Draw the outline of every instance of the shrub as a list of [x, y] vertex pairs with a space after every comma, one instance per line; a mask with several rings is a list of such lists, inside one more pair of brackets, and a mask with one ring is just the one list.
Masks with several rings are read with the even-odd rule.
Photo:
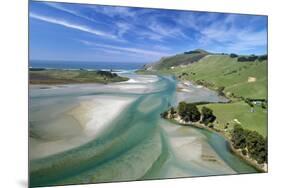
[[113, 78], [119, 76], [115, 73], [112, 73], [108, 71], [103, 71], [99, 70], [98, 72], [97, 70], [97, 74], [105, 77]]
[[231, 135], [231, 140], [235, 149], [242, 149], [242, 154], [244, 155], [249, 154], [250, 157], [254, 159], [259, 163], [261, 164], [262, 163], [267, 162], [267, 139], [263, 138], [263, 136], [258, 133], [258, 132], [245, 129], [243, 129], [241, 125], [235, 125]]
[[242, 149], [246, 147], [246, 136], [244, 130], [241, 126], [241, 125], [236, 124], [238, 125], [235, 125], [231, 135], [232, 139], [231, 138], [234, 148], [238, 149]]
[[215, 121], [216, 117], [216, 116], [213, 115], [213, 111], [211, 109], [204, 106], [204, 108], [203, 106], [201, 111], [202, 117], [202, 121], [206, 126], [208, 123], [212, 123]]
[[183, 101], [179, 103], [178, 108], [178, 113], [183, 120], [187, 122], [189, 121], [194, 122], [196, 122], [200, 120], [200, 117], [201, 115], [196, 105], [192, 104], [187, 104], [187, 103]]
[[261, 61], [269, 59], [268, 58], [268, 56], [266, 55], [262, 55], [258, 57], [258, 61]]
[[258, 163], [264, 163], [267, 159], [267, 145], [266, 141], [258, 132], [254, 131], [250, 131], [246, 138], [247, 142], [246, 141], [248, 151], [250, 156], [255, 159], [256, 159]]
[[217, 90], [218, 94], [221, 96], [225, 96], [224, 92], [223, 92], [225, 88], [224, 86], [220, 86]]
[[165, 111], [159, 115], [163, 118], [167, 118], [168, 113], [169, 112]]
[[230, 56], [231, 58], [235, 58], [239, 56], [238, 55], [233, 53], [231, 53]]
[[254, 61], [258, 59], [258, 56], [254, 55], [249, 55], [251, 56], [242, 56], [238, 57], [237, 61], [240, 62]]
[[245, 149], [243, 149], [242, 152], [243, 155], [247, 155], [247, 150]]

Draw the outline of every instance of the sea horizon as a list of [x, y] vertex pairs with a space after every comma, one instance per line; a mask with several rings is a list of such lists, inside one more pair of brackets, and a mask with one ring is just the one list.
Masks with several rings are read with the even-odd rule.
[[99, 70], [104, 69], [111, 70], [134, 70], [142, 68], [147, 63], [141, 62], [104, 62], [84, 61], [77, 61], [57, 60], [29, 60], [29, 65], [27, 66], [34, 68], [40, 68], [61, 69], [92, 69]]

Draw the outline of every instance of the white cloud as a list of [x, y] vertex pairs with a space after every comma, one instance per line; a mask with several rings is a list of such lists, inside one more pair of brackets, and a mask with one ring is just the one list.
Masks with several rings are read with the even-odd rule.
[[44, 2], [44, 4], [48, 5], [48, 6], [64, 12], [78, 17], [81, 18], [85, 19], [89, 21], [97, 23], [102, 23], [96, 20], [91, 17], [89, 17], [80, 13], [79, 11], [72, 9], [67, 8], [61, 4], [60, 3], [56, 3], [52, 2], [53, 3], [48, 2]]
[[107, 38], [116, 39], [118, 38], [115, 35], [91, 28], [88, 26], [75, 23], [70, 22], [70, 21], [54, 18], [40, 15], [32, 13], [31, 12], [29, 16], [32, 18], [43, 21], [54, 24], [66, 27], [72, 29], [78, 30], [81, 31], [95, 35]]
[[118, 36], [121, 37], [123, 37], [123, 35], [130, 31], [130, 29], [131, 31], [133, 26], [125, 22], [117, 22], [116, 24], [118, 32]]
[[180, 28], [178, 27], [165, 26], [159, 23], [161, 22], [157, 21], [153, 21], [149, 26], [149, 30], [150, 28], [153, 32], [158, 34], [162, 38], [166, 37], [177, 38], [188, 38]]
[[[200, 27], [201, 37], [199, 40], [199, 44], [206, 46], [218, 46], [217, 48], [225, 52], [229, 52], [233, 51], [237, 52], [242, 53], [249, 50], [254, 50], [260, 47], [265, 47], [267, 44], [267, 33], [266, 29], [261, 30], [257, 30], [252, 27], [254, 26], [250, 24], [242, 27], [237, 25], [237, 22], [239, 22], [237, 15], [228, 15], [222, 20], [217, 21], [210, 25], [206, 27]], [[251, 22], [250, 18], [248, 22]]]
[[102, 44], [95, 43], [83, 40], [78, 40], [82, 43], [89, 46], [93, 46], [102, 48], [111, 50], [115, 50], [119, 51], [132, 53], [137, 54], [145, 55], [149, 56], [158, 57], [168, 56], [172, 54], [165, 53], [167, 52], [155, 51], [149, 50], [136, 48], [124, 47], [110, 45]]
[[131, 9], [126, 7], [121, 7], [105, 6], [92, 6], [93, 10], [99, 13], [101, 13], [110, 17], [120, 16], [121, 17], [133, 17], [137, 14], [136, 13], [135, 11], [131, 11]]

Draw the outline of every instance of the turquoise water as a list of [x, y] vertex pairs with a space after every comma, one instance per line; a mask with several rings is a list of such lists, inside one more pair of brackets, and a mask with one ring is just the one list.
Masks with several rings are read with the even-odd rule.
[[[30, 131], [38, 137], [32, 139], [30, 150], [33, 150], [32, 146], [38, 143], [45, 143], [49, 141], [46, 132], [40, 132], [44, 123], [48, 126], [49, 120], [61, 114], [60, 109], [70, 109], [79, 103], [78, 97], [94, 98], [97, 96], [115, 96], [134, 99], [114, 120], [110, 122], [110, 127], [93, 139], [70, 149], [42, 157], [32, 159], [30, 163], [30, 183], [31, 187], [38, 186], [57, 185], [119, 181], [138, 180], [145, 179], [186, 177], [256, 172], [257, 171], [232, 154], [226, 144], [226, 141], [219, 135], [202, 130], [189, 127], [183, 127], [169, 123], [161, 119], [159, 114], [168, 108], [169, 104], [174, 104], [177, 100], [176, 86], [177, 82], [174, 78], [160, 76], [156, 77], [142, 76], [127, 73], [127, 76], [137, 81], [131, 83], [121, 84], [114, 84], [105, 86], [93, 85], [77, 86], [44, 90], [39, 88], [30, 88]], [[200, 164], [200, 159], [194, 159], [186, 160], [180, 157], [175, 148], [175, 143], [172, 139], [177, 139], [184, 143], [190, 147], [195, 147], [191, 144], [187, 144], [186, 140], [191, 139], [196, 141], [199, 146], [213, 152], [212, 156], [221, 161], [216, 163], [206, 162]], [[183, 154], [187, 157], [194, 155], [187, 152]], [[202, 101], [209, 100], [205, 96]], [[196, 92], [200, 92], [199, 88]], [[75, 134], [71, 132], [71, 136]]]

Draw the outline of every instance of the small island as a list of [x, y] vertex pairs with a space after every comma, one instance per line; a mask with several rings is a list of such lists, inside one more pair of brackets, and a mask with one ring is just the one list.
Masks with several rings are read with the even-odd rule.
[[129, 80], [128, 78], [122, 77], [117, 74], [110, 71], [96, 70], [88, 70], [84, 69], [76, 70], [51, 69], [41, 68], [29, 68], [29, 83], [32, 84], [66, 84], [91, 83], [95, 83], [106, 84], [114, 82], [120, 82]]

